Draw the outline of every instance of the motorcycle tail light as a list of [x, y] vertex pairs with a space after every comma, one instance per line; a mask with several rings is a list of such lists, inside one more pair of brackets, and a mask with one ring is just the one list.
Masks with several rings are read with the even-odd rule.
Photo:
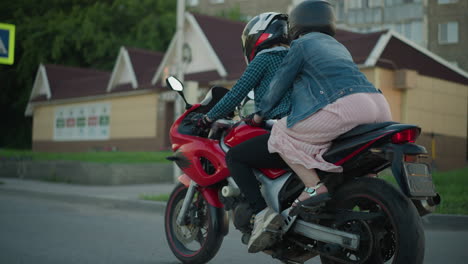
[[420, 132], [418, 128], [413, 128], [405, 130], [404, 130], [397, 133], [393, 135], [391, 139], [392, 143], [397, 144], [414, 143], [417, 138], [418, 137]]

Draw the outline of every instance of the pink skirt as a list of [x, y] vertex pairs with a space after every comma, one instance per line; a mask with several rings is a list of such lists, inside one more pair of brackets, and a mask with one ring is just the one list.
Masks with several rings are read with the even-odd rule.
[[299, 164], [309, 169], [319, 169], [323, 171], [334, 172], [341, 172], [342, 168], [324, 160], [322, 156], [329, 148], [332, 140], [347, 132], [358, 125], [362, 124], [392, 121], [390, 108], [384, 96], [379, 93], [356, 93], [344, 97], [327, 106], [305, 119], [297, 123], [292, 128], [287, 128], [287, 117], [281, 119], [274, 125], [271, 134], [268, 144], [269, 151], [272, 153], [277, 152], [287, 159], [288, 163]]

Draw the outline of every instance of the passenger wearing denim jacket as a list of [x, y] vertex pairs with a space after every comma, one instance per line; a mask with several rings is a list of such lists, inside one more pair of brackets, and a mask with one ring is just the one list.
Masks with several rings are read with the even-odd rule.
[[335, 33], [335, 24], [333, 9], [326, 0], [307, 0], [302, 2], [293, 9], [289, 17], [290, 33], [292, 41], [290, 49], [275, 77], [271, 82], [269, 91], [262, 100], [259, 110], [253, 119], [258, 122], [270, 112], [282, 97], [284, 93], [293, 87], [291, 98], [291, 114], [287, 117], [280, 120], [274, 125], [268, 143], [268, 148], [271, 153], [278, 153], [297, 174], [304, 183], [305, 189], [291, 207], [290, 215], [296, 215], [303, 206], [315, 206], [330, 199], [327, 187], [320, 182], [315, 169], [330, 172], [342, 172], [342, 167], [325, 161], [322, 156], [329, 148], [333, 139], [361, 124], [391, 121], [390, 109], [387, 101], [380, 91], [373, 86], [359, 70], [347, 49], [333, 37]]
[[276, 76], [270, 84], [269, 92], [264, 97], [260, 105], [259, 115], [267, 117], [270, 112], [290, 89], [290, 87], [294, 87], [291, 97], [293, 102], [291, 114], [287, 117], [287, 126], [291, 127], [299, 121], [313, 114], [325, 106], [336, 101], [339, 98], [355, 93], [381, 93], [367, 79], [359, 70], [357, 66], [353, 61], [351, 55], [345, 47], [330, 35], [317, 32], [312, 32], [292, 41], [289, 53], [285, 58], [280, 68], [277, 72]]

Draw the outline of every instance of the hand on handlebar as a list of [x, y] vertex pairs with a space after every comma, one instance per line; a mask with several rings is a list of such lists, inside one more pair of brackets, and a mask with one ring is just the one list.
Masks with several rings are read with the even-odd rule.
[[197, 135], [202, 136], [206, 136], [213, 122], [207, 119], [206, 115], [199, 113], [195, 113], [197, 114], [192, 115], [190, 119], [191, 123], [194, 124], [193, 131], [194, 134]]
[[248, 125], [254, 127], [263, 127], [265, 124], [265, 122], [262, 117], [256, 114], [251, 114], [242, 119]]
[[197, 124], [195, 125], [201, 129], [205, 130], [210, 129], [213, 122], [209, 120], [207, 116], [205, 115], [203, 115], [200, 119], [199, 117]]

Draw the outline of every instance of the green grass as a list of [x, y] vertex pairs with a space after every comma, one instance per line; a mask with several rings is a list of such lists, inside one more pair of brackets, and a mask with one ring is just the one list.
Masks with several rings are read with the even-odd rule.
[[440, 194], [442, 202], [437, 208], [436, 213], [447, 214], [463, 214], [468, 215], [468, 167], [463, 169], [448, 172], [440, 173], [435, 173], [433, 176], [434, 183], [436, 188], [436, 191]]
[[[436, 191], [440, 194], [442, 202], [436, 209], [435, 213], [444, 214], [455, 214], [468, 215], [468, 166], [467, 168], [445, 172], [437, 172], [433, 174], [433, 180], [435, 185]], [[384, 171], [383, 176], [378, 175], [381, 178], [387, 180], [392, 183], [396, 183], [393, 177]]]
[[169, 194], [160, 194], [156, 195], [148, 194], [140, 194], [139, 197], [142, 200], [156, 201], [167, 202], [169, 198]]
[[0, 160], [28, 160], [51, 161], [77, 161], [86, 162], [109, 163], [168, 163], [166, 157], [172, 155], [172, 152], [168, 151], [152, 152], [86, 152], [60, 153], [38, 152], [31, 151], [2, 149], [0, 152]]

